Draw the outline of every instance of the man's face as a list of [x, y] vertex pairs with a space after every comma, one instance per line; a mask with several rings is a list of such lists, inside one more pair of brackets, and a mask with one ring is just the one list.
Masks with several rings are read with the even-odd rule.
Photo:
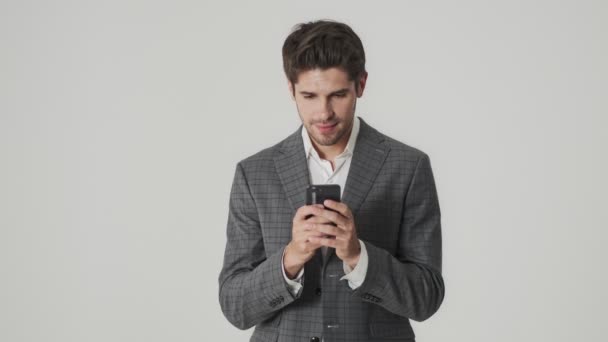
[[[354, 81], [349, 81], [347, 72], [335, 67], [324, 70], [316, 69], [309, 70], [300, 73], [296, 84], [288, 83], [290, 91], [295, 102], [302, 122], [310, 137], [317, 145], [328, 146], [346, 142], [353, 122], [357, 98], [362, 96], [365, 85], [367, 74], [363, 75], [359, 81], [359, 87], [357, 91]], [[293, 90], [295, 85], [295, 96]]]

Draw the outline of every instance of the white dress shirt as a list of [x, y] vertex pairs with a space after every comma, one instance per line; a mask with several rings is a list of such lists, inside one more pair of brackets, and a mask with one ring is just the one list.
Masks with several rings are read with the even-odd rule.
[[[320, 158], [316, 150], [313, 146], [307, 131], [305, 127], [302, 127], [302, 137], [310, 174], [310, 184], [339, 184], [341, 189], [341, 198], [344, 191], [345, 185], [349, 170], [360, 126], [359, 118], [355, 116], [351, 133], [345, 149], [341, 154], [334, 159], [335, 169], [333, 169], [330, 161]], [[361, 249], [359, 261], [353, 270], [347, 263], [343, 262], [343, 268], [345, 275], [339, 280], [347, 280], [349, 287], [354, 290], [362, 284], [366, 276], [368, 264], [368, 255], [363, 241], [359, 240]], [[302, 288], [302, 279], [304, 272], [304, 267], [300, 270], [295, 279], [289, 279], [285, 272], [284, 266], [282, 266], [283, 275], [291, 292], [296, 296]], [[322, 252], [324, 260], [327, 254], [328, 247], [322, 246]]]

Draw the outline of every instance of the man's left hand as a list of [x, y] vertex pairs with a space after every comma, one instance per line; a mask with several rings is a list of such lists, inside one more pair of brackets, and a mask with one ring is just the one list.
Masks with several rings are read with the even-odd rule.
[[357, 235], [353, 216], [351, 210], [345, 203], [329, 200], [325, 200], [323, 205], [331, 210], [319, 208], [315, 208], [314, 215], [325, 218], [335, 224], [335, 226], [329, 223], [324, 224], [320, 223], [310, 223], [310, 229], [315, 230], [321, 233], [328, 235], [327, 237], [311, 237], [308, 239], [312, 242], [336, 249], [336, 255], [354, 269], [358, 262], [361, 250], [359, 241]]

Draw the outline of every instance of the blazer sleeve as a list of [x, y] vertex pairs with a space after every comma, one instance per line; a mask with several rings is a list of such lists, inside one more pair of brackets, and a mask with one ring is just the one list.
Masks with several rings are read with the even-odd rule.
[[219, 276], [219, 300], [223, 313], [230, 323], [240, 329], [247, 329], [271, 317], [284, 307], [294, 301], [296, 297], [290, 292], [282, 274], [282, 258], [284, 247], [269, 255], [266, 254], [258, 213], [243, 168], [239, 162], [236, 169], [229, 200], [229, 213], [227, 227], [227, 238], [223, 266]]
[[399, 236], [397, 255], [392, 255], [387, 251], [366, 241], [368, 256], [368, 271], [363, 284], [353, 292], [353, 296], [359, 296], [362, 300], [380, 305], [392, 313], [418, 321], [422, 321], [433, 315], [439, 308], [443, 300], [445, 291], [443, 279], [441, 274], [442, 250], [440, 208], [429, 157], [423, 153], [419, 159], [404, 200]]

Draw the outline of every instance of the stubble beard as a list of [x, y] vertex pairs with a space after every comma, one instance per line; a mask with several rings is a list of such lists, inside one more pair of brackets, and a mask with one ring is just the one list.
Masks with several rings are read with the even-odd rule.
[[[351, 132], [354, 125], [355, 114], [356, 108], [356, 100], [353, 106], [353, 112], [351, 120], [348, 126], [341, 130], [336, 132], [331, 136], [320, 134], [320, 136], [315, 135], [316, 129], [313, 124], [309, 125], [310, 129], [305, 126], [305, 129], [307, 129], [309, 137], [316, 143], [321, 146], [331, 146], [337, 143], [343, 136], [349, 132]], [[344, 121], [338, 121], [337, 124], [338, 125]]]
[[[314, 140], [318, 145], [325, 146], [330, 146], [334, 145], [344, 137], [352, 127], [352, 121], [351, 124], [341, 130], [337, 131], [331, 135], [325, 135], [321, 134], [318, 136], [314, 134], [310, 134], [311, 131], [309, 129], [309, 134]], [[312, 128], [314, 133], [315, 128]], [[338, 126], [339, 124], [342, 122], [338, 122]]]

